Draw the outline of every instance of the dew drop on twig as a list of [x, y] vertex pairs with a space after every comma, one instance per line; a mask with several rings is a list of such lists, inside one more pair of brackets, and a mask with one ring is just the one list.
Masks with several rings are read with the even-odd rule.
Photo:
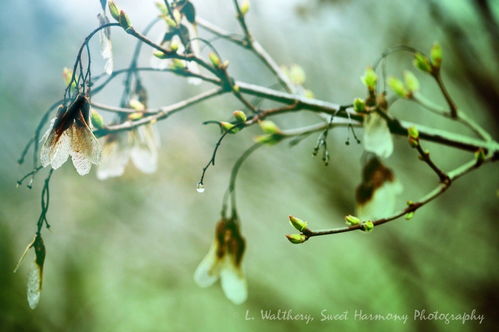
[[205, 188], [203, 184], [202, 183], [198, 183], [196, 189], [198, 193], [203, 193], [205, 190]]

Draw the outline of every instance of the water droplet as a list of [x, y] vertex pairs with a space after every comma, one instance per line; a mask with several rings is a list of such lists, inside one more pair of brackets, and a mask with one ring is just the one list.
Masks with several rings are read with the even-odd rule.
[[198, 193], [203, 193], [205, 190], [205, 188], [203, 184], [202, 183], [198, 183], [197, 186], [196, 190], [197, 190]]

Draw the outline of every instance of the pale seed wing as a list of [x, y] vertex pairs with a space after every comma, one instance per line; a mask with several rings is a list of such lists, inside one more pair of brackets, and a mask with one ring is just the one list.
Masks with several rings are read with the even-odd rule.
[[203, 287], [207, 287], [212, 285], [219, 278], [221, 262], [218, 258], [216, 254], [216, 247], [213, 243], [208, 253], [203, 259], [198, 266], [194, 274], [194, 279], [198, 286]]
[[240, 304], [246, 301], [247, 297], [247, 285], [245, 277], [241, 267], [235, 266], [233, 258], [228, 255], [225, 258], [224, 264], [220, 273], [221, 283], [222, 288], [226, 297], [231, 301], [236, 304]]
[[151, 173], [155, 172], [157, 168], [158, 151], [159, 143], [160, 145], [159, 137], [157, 130], [153, 125], [146, 125], [138, 128], [135, 132], [131, 132], [133, 143], [131, 154], [132, 161], [138, 169], [145, 173]]
[[[113, 64], [112, 43], [110, 37], [111, 32], [109, 27], [103, 29], [99, 31], [99, 36], [101, 52], [102, 57], [105, 61], [105, 65], [104, 67], [106, 74], [111, 75], [113, 71]], [[109, 23], [109, 19], [106, 16], [99, 13], [97, 16], [101, 26]]]
[[72, 133], [71, 142], [71, 153], [73, 164], [80, 175], [85, 175], [89, 173], [92, 163], [97, 164], [100, 159], [100, 144], [91, 131], [88, 126], [74, 123], [70, 128]]
[[[199, 36], [198, 35], [197, 27], [192, 24], [187, 24], [188, 29], [190, 38], [191, 38], [190, 45], [192, 51], [195, 56], [200, 56], [200, 43], [199, 39], [195, 39]], [[188, 69], [192, 72], [196, 74], [200, 74], [200, 69], [198, 63], [191, 61], [187, 65]], [[202, 83], [202, 79], [195, 77], [188, 77], [188, 83], [194, 85], [198, 85]]]
[[27, 285], [27, 297], [28, 303], [31, 309], [35, 309], [38, 304], [40, 299], [41, 291], [43, 276], [43, 272], [40, 266], [35, 263], [33, 263], [32, 269], [29, 275]]
[[70, 138], [68, 134], [68, 129], [58, 136], [53, 128], [54, 120], [52, 120], [52, 124], [50, 129], [46, 132], [42, 139], [42, 144], [40, 152], [40, 161], [43, 167], [50, 165], [55, 169], [57, 169], [64, 164], [67, 160], [69, 156], [70, 148]]
[[127, 133], [116, 133], [114, 138], [109, 136], [103, 144], [101, 160], [98, 166], [97, 173], [97, 177], [102, 180], [113, 177], [121, 176], [124, 172], [125, 168], [130, 156], [130, 149], [128, 145]]
[[396, 180], [392, 181], [387, 181], [380, 187], [376, 189], [370, 200], [362, 204], [358, 204], [356, 214], [361, 220], [372, 220], [391, 216], [395, 212], [396, 200], [402, 189], [401, 184]]
[[373, 113], [368, 115], [365, 119], [364, 124], [364, 134], [363, 141], [365, 150], [372, 152], [376, 154], [381, 157], [387, 158], [392, 154], [393, 150], [393, 142], [392, 137], [386, 122], [379, 114]]

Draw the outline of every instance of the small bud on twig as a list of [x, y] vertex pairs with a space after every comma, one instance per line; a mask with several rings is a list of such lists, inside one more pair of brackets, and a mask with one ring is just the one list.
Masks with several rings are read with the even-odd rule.
[[365, 111], [365, 102], [364, 100], [360, 98], [357, 98], [353, 101], [353, 105], [354, 111], [360, 113]]
[[412, 94], [417, 91], [419, 90], [419, 82], [415, 75], [410, 71], [404, 71], [404, 78], [405, 84], [410, 93]]
[[363, 223], [362, 224], [362, 230], [366, 232], [371, 232], [373, 230], [374, 226], [373, 222], [371, 221], [367, 221]]
[[289, 241], [294, 244], [300, 244], [304, 242], [308, 239], [304, 234], [288, 234], [286, 236]]
[[374, 70], [370, 67], [366, 69], [364, 76], [361, 77], [361, 80], [364, 85], [371, 91], [373, 91], [376, 89], [377, 81], [377, 75]]
[[92, 124], [96, 129], [100, 129], [104, 128], [105, 124], [104, 120], [101, 114], [94, 109], [92, 109], [91, 112], [91, 120]]
[[477, 162], [477, 164], [481, 164], [485, 160], [486, 156], [484, 149], [480, 148], [474, 153], [475, 159]]
[[346, 217], [345, 215], [345, 220], [346, 224], [350, 225], [351, 226], [356, 225], [360, 223], [360, 219], [352, 215], [347, 215]]
[[240, 11], [243, 16], [245, 15], [249, 12], [250, 8], [250, 4], [249, 0], [243, 0], [243, 1], [240, 7]]
[[419, 69], [424, 72], [431, 73], [432, 69], [432, 67], [430, 61], [427, 56], [424, 55], [420, 53], [416, 53], [415, 56], [413, 63], [415, 67]]
[[108, 7], [111, 15], [116, 21], [120, 22], [120, 10], [114, 2], [115, 1], [109, 0], [108, 3]]
[[152, 53], [154, 54], [153, 55], [158, 58], [160, 59], [164, 59], [168, 58], [168, 55], [161, 51], [156, 51]]
[[388, 80], [388, 84], [393, 91], [394, 92], [399, 96], [403, 98], [407, 98], [409, 94], [409, 93], [406, 89], [402, 81], [396, 78], [392, 77], [391, 76]]
[[221, 61], [217, 54], [214, 52], [210, 52], [208, 56], [210, 60], [214, 67], [219, 68], [221, 64]]
[[434, 43], [430, 51], [430, 57], [433, 68], [438, 69], [436, 70], [440, 69], [442, 61], [442, 49], [439, 43]]
[[405, 214], [404, 218], [409, 221], [410, 220], [414, 217], [415, 214], [414, 211], [410, 211], [412, 212], [407, 212], [409, 213]]
[[256, 143], [272, 145], [279, 143], [284, 137], [282, 134], [267, 134], [265, 135], [261, 135], [254, 138], [254, 140]]
[[293, 216], [289, 216], [289, 220], [291, 225], [300, 232], [307, 228], [307, 222]]
[[127, 14], [122, 10], [120, 11], [119, 22], [121, 26], [122, 26], [124, 30], [127, 30], [132, 27], [131, 21], [130, 20]]
[[411, 146], [412, 147], [416, 148], [419, 144], [419, 132], [415, 126], [412, 126], [408, 128], [408, 133], [409, 143]]
[[281, 131], [277, 125], [273, 122], [269, 120], [266, 120], [259, 122], [260, 127], [262, 130], [264, 132], [268, 134], [273, 134], [280, 133]]
[[240, 122], [245, 122], [247, 121], [247, 117], [245, 113], [244, 112], [240, 110], [237, 110], [233, 112], [233, 115], [236, 120]]

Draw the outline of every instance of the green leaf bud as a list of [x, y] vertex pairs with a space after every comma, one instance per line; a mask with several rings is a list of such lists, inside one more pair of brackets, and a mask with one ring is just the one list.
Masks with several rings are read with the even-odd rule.
[[388, 80], [388, 84], [393, 91], [394, 92], [399, 96], [406, 99], [409, 94], [404, 85], [402, 81], [396, 78], [392, 77], [391, 76]]
[[352, 215], [349, 215], [345, 216], [345, 222], [350, 226], [356, 225], [360, 223], [360, 219]]
[[406, 86], [411, 93], [413, 93], [419, 90], [419, 82], [415, 75], [410, 71], [404, 71], [404, 79]]
[[361, 78], [362, 83], [370, 90], [373, 91], [376, 89], [377, 79], [377, 75], [374, 70], [370, 67], [368, 68], [367, 68], [364, 74]]
[[366, 232], [371, 232], [373, 230], [374, 226], [373, 222], [371, 221], [367, 221], [363, 223], [362, 224], [362, 230]]
[[247, 121], [247, 117], [245, 113], [244, 112], [240, 110], [237, 110], [233, 112], [233, 115], [236, 120], [240, 122], [245, 122]]
[[296, 229], [301, 232], [302, 231], [307, 227], [307, 222], [293, 216], [289, 216], [289, 220], [291, 225]]
[[307, 239], [307, 237], [305, 235], [301, 234], [288, 234], [286, 236], [289, 241], [294, 244], [300, 244], [306, 241]]

